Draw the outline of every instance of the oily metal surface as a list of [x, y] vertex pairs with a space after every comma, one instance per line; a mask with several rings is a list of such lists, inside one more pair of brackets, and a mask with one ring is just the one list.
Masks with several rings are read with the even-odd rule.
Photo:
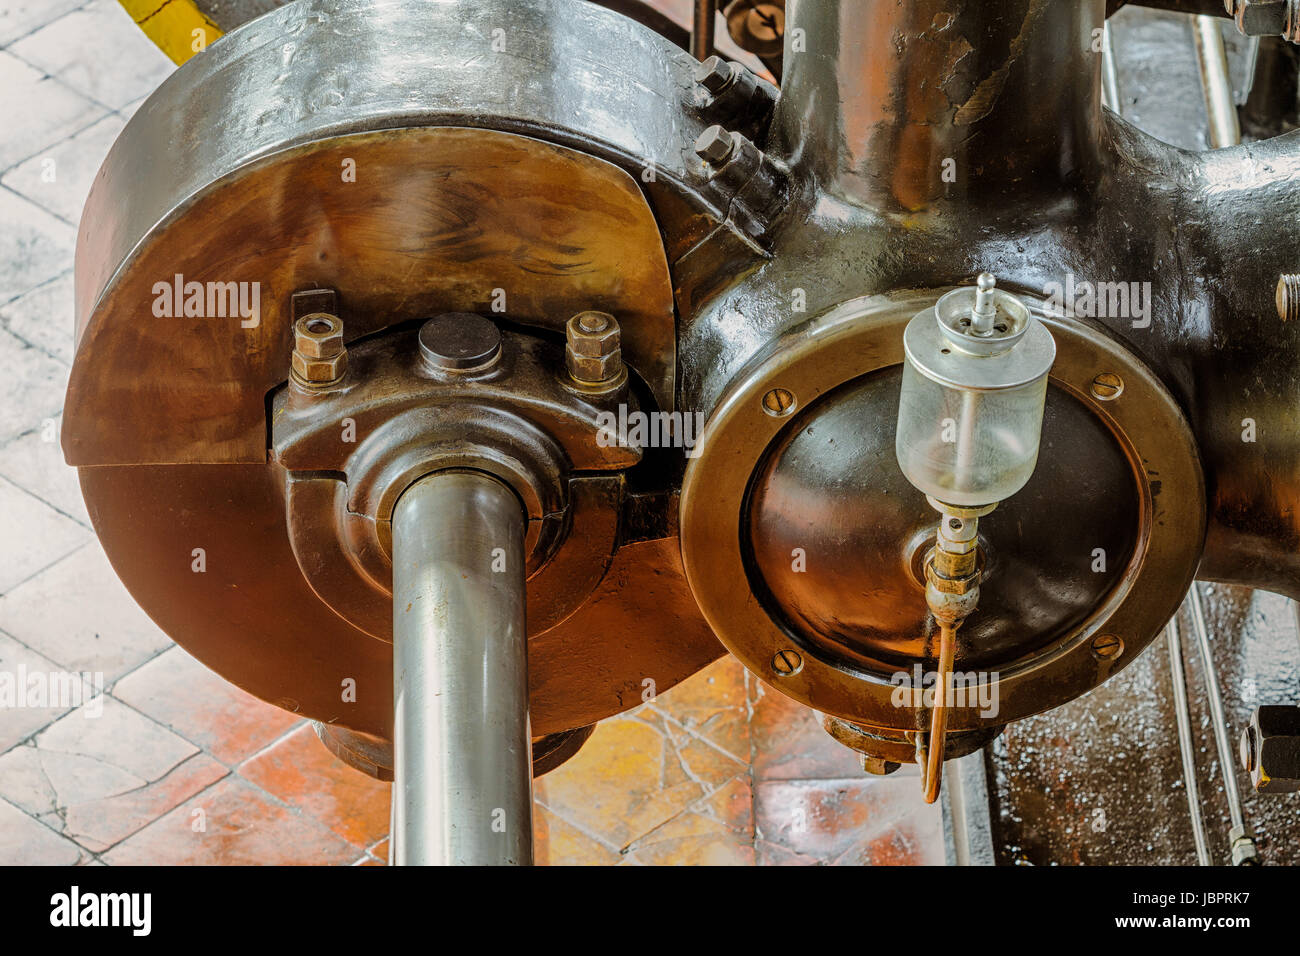
[[[656, 222], [634, 180], [604, 161], [514, 134], [461, 128], [413, 128], [349, 134], [294, 147], [241, 167], [208, 187], [148, 233], [95, 303], [92, 291], [115, 270], [108, 247], [91, 225], [100, 203], [125, 202], [133, 210], [138, 197], [116, 180], [91, 198], [78, 249], [80, 340], [68, 392], [64, 447], [71, 465], [265, 461], [265, 394], [285, 379], [291, 351], [289, 306], [296, 289], [335, 288], [349, 341], [396, 323], [444, 312], [508, 312], [515, 320], [557, 330], [576, 312], [595, 307], [616, 314], [624, 326], [625, 355], [664, 400], [671, 400], [674, 325], [667, 268]], [[235, 282], [258, 290], [260, 314], [253, 318], [214, 313], [157, 315], [158, 285], [173, 286], [178, 275], [204, 289]], [[143, 145], [129, 128], [110, 157]]]
[[[862, 427], [862, 422], [896, 420], [902, 372], [897, 367], [850, 383], [803, 411], [769, 453], [751, 492], [749, 541], [757, 573], [779, 616], [829, 653], [839, 653], [886, 676], [928, 656], [930, 649], [921, 563], [934, 542], [935, 512], [898, 469], [891, 431]], [[1119, 585], [1137, 542], [1139, 500], [1129, 463], [1103, 423], [1085, 405], [1058, 389], [1051, 389], [1045, 413], [1041, 459], [1050, 466], [1038, 469], [1026, 487], [980, 522], [980, 546], [984, 562], [979, 611], [959, 631], [962, 670], [996, 671], [1054, 642], [1079, 625]], [[1063, 501], [1091, 499], [1102, 492], [1110, 497], [1108, 521], [1096, 527], [1090, 514], [1062, 506]], [[795, 548], [802, 549], [807, 566], [791, 562]], [[1105, 553], [1099, 566], [1095, 548]]]
[[[847, 645], [871, 641], [859, 634], [832, 653], [773, 613], [748, 550], [750, 478], [784, 430], [784, 417], [806, 404], [815, 411], [820, 398], [866, 373], [896, 367], [902, 358], [902, 329], [917, 313], [932, 306], [944, 289], [850, 300], [773, 341], [739, 376], [718, 405], [686, 474], [681, 499], [681, 540], [685, 567], [701, 610], [721, 640], [747, 667], [782, 692], [823, 713], [895, 734], [923, 726], [929, 709], [896, 698], [893, 678], [842, 653]], [[954, 732], [989, 727], [1038, 713], [1096, 686], [1132, 661], [1176, 609], [1177, 597], [1193, 577], [1204, 528], [1204, 488], [1188, 424], [1160, 382], [1128, 352], [1076, 320], [1048, 315], [1034, 304], [1036, 318], [1048, 326], [1059, 348], [1051, 384], [1083, 403], [1104, 426], [1125, 461], [1122, 485], [1087, 487], [1088, 499], [1074, 503], [1091, 538], [1112, 515], [1115, 500], [1134, 499], [1133, 552], [1116, 582], [1075, 626], [1006, 650], [996, 671], [982, 672], [998, 699], [996, 708], [960, 708], [951, 717]], [[1126, 383], [1119, 397], [1098, 397], [1091, 388], [1098, 373], [1115, 373]], [[907, 561], [919, 544], [897, 534], [881, 560]], [[1067, 486], [1065, 456], [1041, 461], [1042, 478]], [[806, 552], [791, 548], [788, 560], [805, 560], [816, 552], [821, 522], [807, 531]], [[828, 454], [829, 487], [858, 465]], [[1118, 653], [1094, 654], [1091, 642], [1103, 636], [1114, 639]], [[1095, 558], [1096, 540], [1087, 540], [1073, 553], [1078, 561]], [[779, 667], [785, 651], [798, 651], [799, 667]], [[859, 587], [872, 586], [867, 567], [859, 567]], [[918, 635], [930, 645], [926, 659], [934, 658], [934, 632]], [[773, 414], [772, 392], [784, 392], [786, 399]], [[920, 594], [906, 601], [907, 610], [925, 604]], [[865, 421], [889, 420], [873, 409]], [[1016, 527], [1016, 535], [1033, 535], [1036, 529]], [[1037, 590], [1035, 600], [1050, 603], [1051, 597]], [[1084, 505], [1106, 509], [1104, 518]]]
[[[556, 324], [557, 295], [536, 299], [536, 286], [580, 285], [613, 257], [623, 272], [620, 295], [607, 287], [584, 306], [651, 316], [649, 329], [629, 328], [628, 341], [666, 326], [667, 348], [641, 358], [642, 373], [665, 408], [673, 404], [671, 304], [661, 291], [640, 287], [635, 277], [656, 270], [664, 283], [663, 254], [642, 246], [635, 237], [654, 231], [671, 261], [725, 217], [730, 197], [714, 188], [691, 145], [712, 120], [703, 115], [690, 55], [626, 17], [580, 0], [522, 0], [427, 4], [396, 0], [302, 0], [251, 21], [175, 72], [133, 116], [97, 176], [83, 216], [76, 259], [78, 335], [95, 339], [92, 312], [106, 308], [137, 311], [150, 305], [152, 283], [190, 269], [214, 268], [227, 259], [221, 281], [253, 281], [240, 266], [239, 242], [299, 242], [289, 273], [274, 276], [292, 287], [266, 289], [266, 318], [274, 326], [298, 280], [325, 283], [332, 268], [357, 264], [340, 256], [352, 243], [386, 261], [401, 286], [422, 274], [464, 277], [468, 260], [481, 259], [496, 281], [478, 280], [438, 310], [450, 311], [489, 301], [497, 288], [519, 300], [509, 311], [531, 321]], [[496, 182], [479, 197], [503, 223], [522, 231], [529, 244], [491, 270], [485, 264], [503, 248], [476, 244], [481, 211], [442, 205], [437, 168], [414, 156], [326, 155], [310, 170], [279, 169], [278, 192], [220, 206], [221, 186], [278, 170], [271, 155], [352, 133], [414, 127], [490, 128], [578, 148], [589, 170], [599, 157], [631, 170], [624, 182], [593, 183], [578, 171]], [[531, 205], [538, 181], [582, 191], [616, 227], [621, 240], [592, 247], [568, 227], [554, 234], [565, 209]], [[281, 345], [259, 333], [246, 342], [227, 342], [248, 359], [255, 376]], [[364, 210], [367, 190], [384, 226], [357, 224], [338, 210]], [[645, 206], [638, 182], [655, 208], [658, 223], [619, 202], [620, 194]], [[416, 309], [400, 288], [375, 307]], [[89, 386], [75, 371], [69, 405]], [[490, 156], [478, 155], [474, 172], [491, 176]], [[344, 159], [357, 162], [355, 182], [341, 175]], [[372, 288], [390, 288], [392, 277], [381, 270]], [[142, 291], [125, 289], [132, 277], [151, 284]], [[163, 262], [146, 260], [164, 238]], [[186, 254], [192, 245], [208, 255], [204, 262]], [[115, 461], [141, 461], [120, 449]], [[214, 201], [215, 222], [200, 215]]]
[[[1125, 673], [1089, 694], [1048, 714], [1014, 724], [987, 750], [994, 839], [999, 864], [1155, 864], [1196, 865], [1196, 856], [1175, 726], [1167, 645], [1159, 640]], [[1206, 610], [1220, 683], [1234, 741], [1256, 704], [1294, 702], [1300, 694], [1300, 642], [1290, 600], [1270, 593], [1213, 584], [1206, 589]], [[1191, 620], [1183, 613], [1180, 617], [1195, 744], [1195, 757], [1211, 861], [1216, 865], [1228, 865], [1230, 820], [1206, 700], [1203, 666], [1191, 639]], [[1264, 865], [1300, 865], [1300, 797], [1256, 795], [1245, 772], [1234, 766], [1246, 821], [1254, 829]]]
[[[999, 864], [1196, 864], [1196, 855], [1175, 725], [1167, 645], [1158, 640], [1125, 672], [1104, 686], [1050, 713], [1014, 724], [986, 752], [992, 798], [992, 828]], [[1207, 621], [1231, 736], [1235, 739], [1256, 705], [1300, 702], [1300, 643], [1293, 601], [1271, 593], [1214, 584], [1204, 589]], [[1160, 139], [1185, 149], [1205, 149], [1206, 122], [1188, 20], [1128, 7], [1111, 20], [1125, 116]], [[1206, 698], [1204, 671], [1187, 614], [1180, 614], [1198, 779], [1212, 863], [1227, 864], [1230, 821]], [[1234, 766], [1246, 820], [1255, 830], [1264, 865], [1300, 865], [1300, 798], [1256, 795], [1245, 772]], [[1244, 46], [1231, 28], [1225, 29], [1236, 88], [1244, 75]]]
[[[1131, 350], [1160, 377], [1190, 421], [1207, 477], [1209, 526], [1201, 577], [1300, 594], [1300, 514], [1289, 505], [1300, 496], [1300, 434], [1293, 411], [1300, 403], [1300, 324], [1279, 321], [1274, 298], [1278, 274], [1293, 271], [1300, 240], [1300, 139], [1294, 134], [1231, 149], [1196, 154], [1161, 143], [1099, 107], [1100, 58], [1090, 40], [1103, 21], [1104, 4], [918, 0], [901, 4], [791, 4], [789, 26], [807, 36], [807, 52], [789, 57], [771, 135], [759, 145], [792, 163], [793, 197], [772, 230], [770, 258], [758, 259], [717, 243], [691, 253], [692, 301], [707, 300], [684, 324], [680, 352], [683, 403], [711, 411], [742, 368], [775, 336], [844, 301], [893, 289], [962, 283], [989, 269], [1005, 287], [1041, 292], [1069, 281], [1136, 283], [1150, 305], [1145, 314], [1096, 314], [1089, 319], [1096, 329]], [[951, 182], [944, 179], [944, 158], [953, 159]], [[1102, 520], [1106, 501], [1087, 506]]]
[[[688, 55], [625, 18], [578, 0], [422, 4], [385, 0], [305, 0], [247, 24], [180, 69], [135, 114], [98, 176], [82, 222], [77, 267], [79, 347], [65, 415], [65, 453], [79, 467], [88, 508], [114, 568], [138, 602], [179, 643], [238, 685], [295, 713], [378, 737], [392, 736], [391, 649], [335, 615], [313, 592], [297, 566], [286, 524], [283, 472], [267, 459], [267, 393], [289, 375], [291, 293], [309, 288], [336, 288], [348, 342], [396, 323], [452, 310], [487, 313], [499, 289], [512, 319], [558, 332], [574, 312], [599, 307], [623, 324], [625, 355], [661, 406], [673, 405], [674, 320], [665, 246], [709, 227], [712, 206], [686, 182], [699, 180], [690, 146], [705, 120], [681, 104], [692, 89]], [[599, 557], [608, 567], [581, 609], [562, 625], [531, 636], [529, 677], [534, 734], [543, 735], [585, 726], [639, 703], [648, 681], [664, 691], [723, 653], [691, 602], [671, 533], [651, 520], [634, 541]], [[179, 275], [184, 282], [259, 284], [261, 311], [246, 327], [239, 317], [155, 313], [156, 286]], [[493, 56], [491, 27], [508, 21], [510, 44]], [[355, 702], [339, 692], [349, 679], [357, 684]], [[672, 206], [656, 219], [647, 199]]]

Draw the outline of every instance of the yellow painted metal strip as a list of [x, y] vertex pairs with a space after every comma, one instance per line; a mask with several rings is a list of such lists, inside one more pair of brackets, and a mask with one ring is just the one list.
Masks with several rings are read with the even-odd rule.
[[136, 23], [157, 46], [177, 64], [183, 63], [222, 35], [222, 31], [198, 9], [193, 0], [118, 0]]

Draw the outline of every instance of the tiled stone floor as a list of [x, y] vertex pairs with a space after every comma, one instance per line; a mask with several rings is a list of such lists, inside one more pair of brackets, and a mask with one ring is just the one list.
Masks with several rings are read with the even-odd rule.
[[[102, 673], [87, 704], [69, 709], [28, 706], [0, 708], [0, 864], [376, 863], [387, 858], [388, 788], [334, 761], [304, 722], [237, 690], [174, 645], [137, 607], [118, 582], [94, 537], [72, 470], [62, 464], [57, 422], [73, 354], [72, 268], [76, 226], [85, 194], [106, 151], [136, 106], [172, 69], [112, 0], [0, 0], [0, 362], [7, 373], [0, 377], [0, 674]], [[939, 811], [920, 804], [916, 777], [865, 778], [848, 752], [830, 742], [809, 712], [765, 688], [728, 657], [639, 710], [602, 724], [577, 758], [538, 782], [536, 819], [539, 863], [720, 864], [942, 863]]]

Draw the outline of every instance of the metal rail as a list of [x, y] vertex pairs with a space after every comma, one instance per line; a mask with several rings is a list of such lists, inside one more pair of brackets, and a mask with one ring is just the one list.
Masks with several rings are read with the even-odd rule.
[[1181, 758], [1195, 845], [1199, 865], [1208, 867], [1211, 863], [1205, 832], [1194, 752], [1194, 744], [1181, 641], [1176, 616], [1166, 625], [1170, 659], [1171, 676]]
[[451, 471], [424, 477], [403, 493], [394, 509], [392, 521], [394, 621], [394, 754], [392, 861], [398, 865], [526, 865], [532, 863], [532, 776], [526, 652], [523, 509], [513, 491], [497, 480], [479, 472]]

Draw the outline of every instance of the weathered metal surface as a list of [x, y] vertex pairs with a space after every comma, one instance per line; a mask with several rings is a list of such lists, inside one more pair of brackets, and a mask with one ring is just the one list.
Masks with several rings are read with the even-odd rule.
[[[120, 242], [135, 245], [133, 224], [116, 217], [133, 161], [123, 155], [156, 147], [156, 130], [129, 128], [109, 158], [89, 201], [78, 248], [79, 357], [69, 387], [63, 447], [75, 465], [265, 461], [265, 395], [284, 379], [292, 345], [289, 297], [297, 290], [322, 285], [336, 289], [349, 341], [403, 321], [451, 311], [508, 312], [514, 321], [562, 330], [569, 315], [597, 306], [623, 316], [627, 356], [664, 402], [671, 402], [674, 327], [665, 261], [657, 225], [634, 180], [601, 160], [516, 135], [467, 129], [404, 129], [329, 138], [251, 163], [204, 189], [144, 235], [119, 269]], [[245, 317], [221, 300], [213, 311], [210, 290], [232, 282], [257, 295], [258, 315]], [[178, 275], [201, 290], [197, 316], [184, 314], [184, 302], [172, 292]], [[126, 203], [125, 219], [136, 220], [140, 205]], [[165, 314], [159, 315], [159, 293], [170, 294]]]
[[[1195, 840], [1178, 743], [1168, 650], [1162, 641], [1149, 648], [1131, 669], [1112, 682], [1054, 712], [1010, 726], [988, 753], [998, 861], [1009, 864], [1196, 864]], [[1207, 591], [1207, 618], [1231, 733], [1245, 728], [1256, 705], [1288, 703], [1300, 697], [1300, 636], [1296, 632], [1294, 603], [1275, 595], [1215, 585]], [[1112, 21], [1127, 116], [1168, 143], [1192, 151], [1206, 146], [1205, 108], [1196, 92], [1196, 67], [1187, 20], [1129, 8]], [[1180, 620], [1191, 704], [1194, 766], [1200, 797], [1196, 807], [1205, 815], [1212, 863], [1224, 865], [1229, 861], [1229, 813], [1209, 719], [1201, 661], [1192, 648], [1190, 621]], [[1256, 829], [1263, 864], [1300, 864], [1300, 820], [1294, 797], [1254, 795], [1246, 772], [1234, 766], [1244, 797], [1245, 820]], [[1238, 89], [1244, 80], [1244, 48], [1226, 30]]]
[[[280, 9], [232, 34], [170, 78], [133, 118], [99, 175], [83, 221], [78, 266], [79, 350], [63, 433], [104, 546], [127, 587], [165, 630], [205, 662], [251, 692], [293, 711], [382, 742], [392, 737], [391, 649], [333, 611], [311, 588], [330, 589], [328, 568], [312, 561], [305, 577], [286, 520], [285, 469], [268, 455], [268, 394], [290, 376], [294, 291], [334, 289], [355, 379], [366, 352], [359, 340], [394, 325], [443, 311], [477, 311], [558, 336], [574, 313], [595, 307], [616, 315], [640, 400], [672, 408], [675, 327], [664, 239], [680, 244], [716, 221], [702, 164], [684, 148], [701, 130], [690, 58], [635, 23], [577, 0], [509, 3], [510, 44], [493, 52], [491, 30], [508, 6], [319, 0]], [[575, 452], [560, 457], [559, 508], [541, 513], [578, 547], [573, 559], [547, 552], [531, 602], [531, 716], [536, 735], [567, 732], [639, 703], [648, 686], [663, 691], [722, 654], [689, 597], [666, 512], [671, 495], [661, 457], [627, 495], [620, 470], [603, 477], [582, 472], [597, 458]], [[187, 282], [256, 282], [261, 291], [257, 315], [156, 314], [156, 285]], [[465, 62], [464, 31], [483, 37], [482, 57]], [[624, 504], [637, 514], [622, 548], [617, 538]], [[564, 375], [562, 349], [548, 345], [555, 373]], [[342, 700], [345, 680], [357, 682], [356, 702]], [[206, 571], [191, 570], [196, 547], [206, 556]], [[638, 85], [620, 82], [626, 68], [641, 76]], [[634, 460], [605, 449], [624, 471]]]
[[[791, 2], [782, 96], [770, 119], [726, 115], [726, 104], [696, 81], [692, 58], [641, 26], [577, 0], [420, 4], [391, 0], [302, 0], [231, 34], [172, 78], [132, 121], [92, 194], [82, 236], [77, 295], [82, 334], [63, 435], [109, 555], [143, 605], [203, 659], [264, 698], [381, 739], [390, 732], [387, 645], [330, 612], [297, 568], [280, 497], [285, 477], [267, 459], [266, 394], [288, 377], [290, 293], [318, 286], [336, 287], [348, 340], [439, 311], [489, 312], [492, 291], [505, 289], [508, 319], [556, 336], [580, 309], [609, 311], [621, 325], [623, 356], [660, 407], [713, 418], [688, 471], [680, 518], [695, 598], [749, 667], [818, 709], [893, 735], [880, 746], [894, 760], [908, 730], [877, 671], [933, 661], [912, 563], [925, 506], [891, 483], [897, 464], [860, 433], [889, 433], [897, 394], [887, 381], [901, 349], [880, 317], [844, 312], [855, 303], [933, 295], [987, 269], [1041, 307], [1054, 283], [1123, 283], [1136, 299], [1057, 322], [1075, 337], [1054, 380], [1044, 451], [1032, 486], [989, 519], [988, 620], [968, 622], [966, 660], [1005, 677], [1004, 712], [978, 720], [955, 711], [953, 729], [993, 733], [998, 723], [1066, 702], [1126, 666], [1161, 628], [1193, 574], [1300, 595], [1300, 433], [1293, 413], [1300, 399], [1300, 325], [1280, 320], [1272, 297], [1300, 239], [1300, 140], [1293, 136], [1204, 154], [1172, 148], [1100, 108], [1102, 0]], [[625, 487], [600, 489], [600, 534], [617, 527], [608, 570], [571, 618], [531, 639], [534, 733], [565, 732], [637, 703], [648, 679], [660, 691], [720, 653], [682, 580], [673, 515], [684, 460], [672, 450], [627, 471]], [[186, 280], [252, 280], [260, 268], [274, 291], [256, 325], [148, 318], [154, 284], [184, 270]], [[778, 568], [803, 543], [821, 541], [833, 574], [813, 585]], [[187, 554], [207, 540], [222, 573], [189, 574]], [[164, 147], [176, 158], [132, 193], [124, 187]], [[857, 512], [815, 507], [847, 486], [857, 489]], [[350, 675], [366, 689], [353, 706], [338, 704], [338, 681]], [[999, 554], [1021, 560], [1016, 584], [999, 578]], [[338, 177], [348, 158], [358, 160], [355, 183]], [[492, 32], [505, 16], [511, 26], [499, 49]]]

